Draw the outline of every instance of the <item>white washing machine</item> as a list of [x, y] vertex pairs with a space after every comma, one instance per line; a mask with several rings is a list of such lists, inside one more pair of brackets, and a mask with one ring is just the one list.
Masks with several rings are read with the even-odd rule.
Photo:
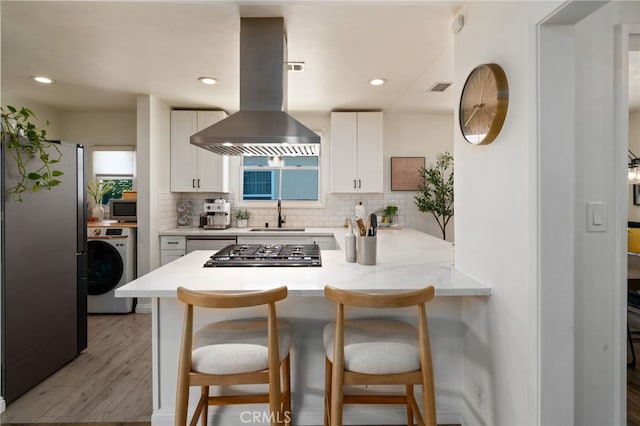
[[131, 313], [134, 305], [132, 298], [115, 298], [115, 289], [135, 279], [136, 275], [136, 258], [135, 254], [136, 246], [135, 229], [130, 228], [101, 227], [88, 229], [88, 300], [87, 313]]

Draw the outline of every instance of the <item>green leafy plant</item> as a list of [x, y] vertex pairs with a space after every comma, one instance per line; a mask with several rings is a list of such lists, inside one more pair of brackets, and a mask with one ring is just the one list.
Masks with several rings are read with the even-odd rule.
[[385, 207], [384, 212], [384, 216], [388, 218], [391, 218], [397, 214], [398, 208], [397, 206], [393, 205], [389, 205]]
[[111, 187], [110, 191], [104, 194], [102, 198], [102, 204], [108, 204], [108, 200], [113, 199], [119, 199], [123, 197], [123, 192], [133, 190], [133, 179], [113, 179], [108, 181]]
[[[58, 178], [63, 175], [62, 171], [55, 169], [54, 165], [60, 161], [62, 154], [57, 144], [46, 139], [46, 130], [38, 128], [31, 120], [37, 117], [30, 109], [23, 107], [19, 109], [7, 104], [6, 108], [0, 106], [0, 123], [2, 142], [5, 146], [5, 151], [15, 162], [19, 176], [18, 182], [6, 190], [17, 201], [22, 201], [22, 193], [27, 190], [36, 192], [44, 188], [49, 190], [61, 183]], [[50, 124], [47, 120], [46, 125]]]
[[91, 196], [95, 203], [97, 205], [101, 204], [103, 198], [105, 194], [109, 193], [112, 189], [112, 181], [101, 181], [99, 182], [93, 179], [88, 182], [87, 189], [88, 194]]
[[414, 201], [420, 211], [430, 213], [434, 216], [442, 232], [443, 239], [446, 239], [446, 227], [450, 220], [454, 214], [454, 167], [453, 156], [447, 152], [436, 154], [436, 160], [435, 164], [431, 164], [426, 168], [421, 168], [419, 173], [425, 182], [419, 188], [419, 193], [415, 196]]
[[236, 213], [236, 219], [242, 220], [246, 220], [250, 219], [251, 215], [251, 213], [249, 210], [243, 209], [238, 209]]

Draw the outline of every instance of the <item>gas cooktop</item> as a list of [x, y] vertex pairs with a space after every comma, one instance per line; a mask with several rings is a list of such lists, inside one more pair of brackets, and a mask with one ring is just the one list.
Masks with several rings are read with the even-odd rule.
[[315, 267], [321, 266], [321, 258], [319, 246], [316, 244], [288, 244], [284, 245], [280, 244], [233, 244], [225, 247], [214, 254], [210, 258], [204, 265], [204, 267], [227, 267], [250, 266], [275, 266], [298, 267], [302, 266]]

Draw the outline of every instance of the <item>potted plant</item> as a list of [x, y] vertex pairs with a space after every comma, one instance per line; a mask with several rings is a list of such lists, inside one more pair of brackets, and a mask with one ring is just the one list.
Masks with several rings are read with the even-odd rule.
[[87, 219], [90, 221], [99, 221], [104, 219], [104, 209], [102, 206], [102, 200], [105, 194], [111, 191], [112, 186], [110, 181], [101, 181], [99, 182], [93, 179], [88, 182], [87, 191], [90, 196], [93, 200], [94, 204], [91, 216]]
[[394, 205], [389, 205], [385, 207], [382, 220], [383, 224], [386, 224], [386, 226], [390, 226], [394, 225], [394, 219], [398, 211], [398, 207]]
[[415, 196], [414, 201], [420, 212], [424, 212], [431, 213], [434, 217], [442, 232], [443, 239], [446, 239], [446, 226], [454, 214], [454, 176], [453, 157], [449, 152], [436, 154], [436, 163], [420, 170], [420, 174], [425, 181], [419, 188], [419, 193]]
[[242, 228], [247, 227], [248, 223], [248, 219], [250, 219], [251, 215], [250, 211], [246, 209], [240, 209], [236, 211], [237, 227]]
[[36, 118], [34, 113], [29, 109], [24, 107], [18, 109], [7, 104], [6, 109], [0, 106], [0, 118], [1, 140], [4, 146], [7, 157], [11, 158], [15, 163], [19, 177], [17, 183], [7, 189], [7, 193], [11, 194], [16, 201], [22, 201], [22, 193], [27, 190], [36, 192], [43, 188], [50, 189], [60, 184], [59, 177], [63, 175], [62, 171], [56, 170], [54, 165], [60, 161], [62, 154], [57, 144], [46, 139], [46, 130], [39, 128], [30, 120]]

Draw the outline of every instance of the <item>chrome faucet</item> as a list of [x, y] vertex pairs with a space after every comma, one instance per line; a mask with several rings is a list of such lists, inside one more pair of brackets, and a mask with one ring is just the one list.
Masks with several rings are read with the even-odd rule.
[[286, 215], [284, 219], [283, 218], [281, 214], [281, 199], [279, 198], [277, 202], [277, 208], [278, 218], [277, 220], [278, 228], [281, 228], [283, 223], [286, 223]]

